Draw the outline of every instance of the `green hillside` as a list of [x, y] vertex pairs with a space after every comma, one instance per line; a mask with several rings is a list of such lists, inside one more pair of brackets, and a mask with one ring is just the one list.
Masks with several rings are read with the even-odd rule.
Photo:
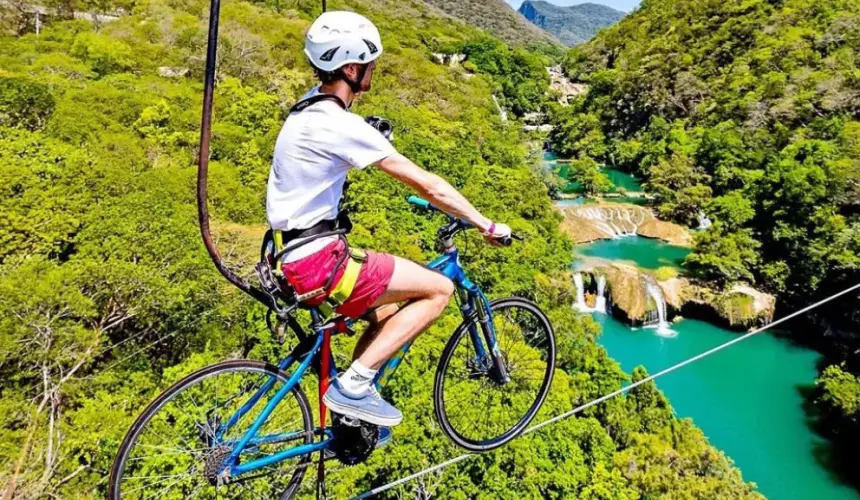
[[538, 0], [525, 0], [519, 7], [518, 12], [531, 22], [556, 36], [567, 45], [573, 46], [591, 39], [599, 30], [614, 24], [624, 17], [625, 13], [604, 5], [591, 3], [585, 3], [568, 6], [559, 6], [549, 2]]
[[[208, 4], [199, 0], [143, 0], [122, 5], [127, 10], [118, 20], [94, 26], [89, 21], [53, 19], [36, 34], [30, 31], [26, 11], [5, 10], [0, 41], [0, 395], [0, 483], [11, 498], [104, 498], [109, 465], [125, 432], [147, 402], [179, 377], [214, 361], [240, 357], [273, 360], [287, 352], [267, 332], [262, 308], [232, 288], [216, 272], [199, 238], [194, 201], [195, 168]], [[531, 170], [520, 131], [501, 122], [489, 96], [500, 88], [513, 103], [527, 85], [498, 69], [530, 57], [506, 47], [416, 1], [373, 0], [366, 2], [329, 2], [330, 8], [352, 8], [369, 16], [381, 29], [385, 46], [372, 93], [361, 98], [356, 112], [389, 117], [397, 129], [397, 150], [456, 185], [490, 217], [507, 222], [527, 240], [511, 248], [491, 249], [474, 234], [462, 242], [464, 265], [492, 297], [517, 294], [538, 301], [552, 318], [558, 339], [559, 370], [539, 421], [619, 388], [628, 378], [595, 342], [599, 330], [589, 317], [575, 314], [568, 270], [571, 245], [559, 232], [546, 188]], [[676, 419], [667, 400], [648, 383], [621, 397], [514, 442], [510, 446], [401, 487], [387, 498], [651, 498], [678, 493], [700, 498], [758, 498], [754, 490], [691, 422]], [[312, 74], [301, 54], [303, 34], [320, 9], [314, 1], [251, 3], [233, 0], [223, 3], [210, 188], [214, 234], [227, 263], [248, 275], [264, 229], [264, 195], [274, 141], [289, 107], [312, 83]], [[461, 453], [442, 436], [432, 415], [432, 377], [442, 346], [459, 320], [454, 306], [417, 344], [387, 394], [407, 417], [395, 431], [394, 443], [365, 464], [332, 473], [329, 492], [342, 499]], [[371, 168], [354, 174], [349, 200], [356, 225], [350, 242], [424, 261], [434, 255], [433, 234], [439, 223], [409, 209], [403, 200], [409, 191]], [[452, 44], [468, 51], [479, 75], [435, 64], [430, 54]], [[336, 349], [341, 364], [354, 339], [339, 337]], [[313, 377], [307, 377], [306, 393], [314, 395]], [[534, 89], [546, 89], [543, 80], [530, 82]]]
[[[791, 312], [860, 281], [860, 65], [860, 2], [835, 0], [737, 1], [698, 0], [689, 2], [646, 0], [636, 12], [569, 54], [564, 65], [571, 78], [590, 84], [590, 92], [568, 109], [555, 109], [556, 144], [560, 152], [615, 164], [646, 179], [646, 188], [657, 195], [656, 207], [661, 216], [693, 226], [701, 209], [714, 221], [713, 227], [698, 236], [695, 252], [687, 259], [687, 267], [701, 278], [720, 284], [746, 280], [778, 295], [783, 313]], [[830, 422], [843, 421], [845, 428], [826, 425], [823, 432], [838, 435], [837, 443], [848, 443], [848, 436], [860, 436], [858, 391], [860, 364], [857, 354], [860, 343], [860, 303], [855, 293], [822, 308], [792, 326], [795, 336], [844, 363], [829, 370], [819, 385], [819, 408]], [[856, 466], [846, 466], [845, 478], [857, 485]]]
[[549, 33], [530, 23], [515, 11], [503, 0], [425, 0], [430, 4], [437, 7], [446, 13], [466, 23], [480, 28], [512, 45], [539, 46], [552, 50], [556, 50], [563, 47], [560, 41]]

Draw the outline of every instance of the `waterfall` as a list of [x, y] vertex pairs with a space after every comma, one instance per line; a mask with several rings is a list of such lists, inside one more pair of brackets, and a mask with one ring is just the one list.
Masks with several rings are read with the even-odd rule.
[[501, 107], [499, 102], [495, 95], [492, 95], [492, 99], [498, 111], [500, 117], [503, 122], [507, 122], [508, 118], [506, 111]]
[[625, 237], [636, 236], [640, 225], [644, 223], [645, 219], [644, 213], [640, 210], [624, 209], [612, 207], [584, 207], [573, 212], [578, 216], [592, 221], [594, 227], [608, 236], [614, 239]]
[[704, 230], [709, 228], [712, 224], [711, 220], [709, 219], [703, 211], [699, 211], [697, 217], [699, 225], [698, 228], [700, 230]]
[[574, 281], [576, 286], [577, 292], [577, 300], [575, 306], [575, 308], [582, 312], [591, 312], [591, 308], [589, 308], [585, 302], [585, 295], [583, 279], [582, 273], [576, 273], [574, 276]]
[[671, 329], [670, 323], [666, 322], [666, 304], [661, 290], [655, 283], [647, 282], [645, 286], [648, 293], [654, 300], [657, 306], [656, 312], [657, 316], [656, 321], [647, 326], [650, 328], [655, 328], [658, 335], [666, 337], [674, 337], [678, 333]]
[[597, 287], [597, 295], [596, 295], [594, 311], [599, 313], [606, 314], [607, 312], [606, 304], [607, 300], [605, 294], [605, 290], [606, 280], [605, 276], [598, 276]]

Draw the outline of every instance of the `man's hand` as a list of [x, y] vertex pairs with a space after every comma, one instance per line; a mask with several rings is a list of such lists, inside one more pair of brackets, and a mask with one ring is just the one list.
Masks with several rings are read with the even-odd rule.
[[510, 227], [502, 223], [492, 223], [488, 229], [482, 233], [484, 237], [491, 245], [498, 246], [502, 244], [500, 240], [511, 237], [512, 231]]

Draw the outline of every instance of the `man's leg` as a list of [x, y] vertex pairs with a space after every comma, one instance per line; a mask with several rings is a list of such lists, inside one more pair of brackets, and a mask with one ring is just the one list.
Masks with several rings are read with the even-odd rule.
[[395, 425], [401, 421], [402, 413], [379, 397], [372, 383], [377, 371], [394, 353], [424, 330], [441, 314], [454, 291], [453, 283], [446, 277], [408, 260], [395, 257], [394, 270], [386, 290], [370, 307], [378, 307], [406, 301], [406, 305], [399, 309], [388, 309], [388, 315], [380, 309], [377, 324], [372, 326], [361, 338], [354, 353], [357, 357], [350, 367], [335, 380], [324, 397], [324, 402], [334, 411], [382, 426]]
[[375, 302], [372, 307], [376, 307], [406, 301], [410, 302], [379, 323], [378, 331], [360, 352], [356, 348], [357, 361], [367, 368], [377, 370], [395, 353], [404, 345], [426, 329], [444, 310], [454, 291], [454, 285], [447, 277], [409, 260], [395, 257], [395, 266], [393, 275], [387, 289]]
[[380, 306], [373, 309], [362, 318], [369, 322], [367, 327], [358, 340], [353, 352], [352, 360], [358, 359], [370, 343], [375, 339], [381, 328], [388, 319], [398, 312], [399, 306], [395, 303]]

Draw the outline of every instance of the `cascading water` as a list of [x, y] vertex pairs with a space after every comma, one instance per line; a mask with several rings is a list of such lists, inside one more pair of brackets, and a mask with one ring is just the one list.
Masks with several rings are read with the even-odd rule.
[[657, 307], [656, 311], [657, 315], [656, 322], [645, 326], [648, 328], [655, 328], [658, 335], [666, 337], [674, 337], [678, 333], [671, 329], [670, 323], [666, 319], [666, 304], [661, 290], [655, 283], [647, 282], [645, 286], [648, 293], [654, 300]]
[[600, 313], [607, 314], [605, 290], [606, 280], [605, 276], [598, 276], [597, 285], [597, 295], [595, 300], [595, 304], [594, 311]]
[[582, 273], [575, 273], [574, 276], [574, 280], [577, 291], [577, 299], [576, 303], [574, 307], [580, 311], [585, 312], [590, 312], [592, 309], [588, 307], [585, 302], [585, 298], [583, 278]]
[[[585, 218], [593, 222], [595, 228], [614, 239], [636, 235], [639, 227], [645, 220], [645, 216], [643, 211], [638, 209], [625, 209], [609, 207], [585, 207], [579, 209], [575, 212], [577, 216]], [[635, 219], [639, 218], [638, 223]]]
[[700, 211], [697, 216], [698, 222], [699, 224], [698, 229], [703, 230], [708, 229], [712, 225], [712, 221], [708, 218], [704, 212]]

